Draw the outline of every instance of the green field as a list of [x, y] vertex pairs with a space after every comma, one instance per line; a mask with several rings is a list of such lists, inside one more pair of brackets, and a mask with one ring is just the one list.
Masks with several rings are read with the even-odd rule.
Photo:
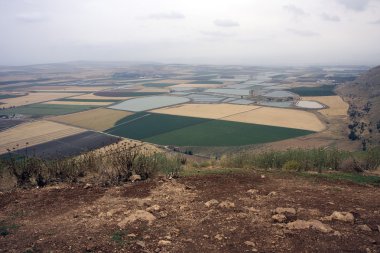
[[0, 94], [0, 99], [17, 98], [15, 97], [19, 97], [24, 95], [20, 95], [6, 94]]
[[314, 87], [300, 87], [289, 89], [287, 90], [289, 91], [297, 94], [301, 96], [332, 96], [336, 95], [335, 91], [334, 93], [335, 85], [322, 85], [324, 86]]
[[19, 107], [18, 107], [10, 109], [2, 110], [1, 109], [0, 114], [5, 115], [21, 114], [26, 115], [34, 116], [39, 117], [37, 116], [54, 115], [60, 115], [73, 113], [81, 111], [93, 109], [98, 107], [100, 106], [78, 105], [63, 105], [43, 104], [35, 104], [31, 105]]
[[106, 130], [106, 132], [111, 134], [125, 137], [133, 139], [141, 140], [165, 133], [186, 127], [202, 123], [208, 121], [208, 119], [195, 118], [189, 117], [167, 115], [163, 114], [159, 114], [144, 112], [140, 112], [126, 117], [117, 122], [113, 128]]
[[218, 120], [203, 119], [199, 118], [169, 115], [142, 112], [129, 116], [119, 121], [116, 126], [106, 131], [108, 133], [133, 139], [141, 140], [162, 145], [191, 146], [237, 146], [270, 142], [301, 136], [314, 133], [310, 131], [278, 127], [251, 124]]
[[146, 83], [142, 85], [145, 87], [149, 87], [162, 88], [175, 85], [176, 84], [170, 83]]

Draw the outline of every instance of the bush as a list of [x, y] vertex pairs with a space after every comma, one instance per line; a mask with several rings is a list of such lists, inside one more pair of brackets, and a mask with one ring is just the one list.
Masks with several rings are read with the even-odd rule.
[[297, 161], [292, 160], [285, 162], [285, 163], [282, 168], [284, 169], [282, 170], [289, 171], [300, 171], [302, 167], [300, 163]]

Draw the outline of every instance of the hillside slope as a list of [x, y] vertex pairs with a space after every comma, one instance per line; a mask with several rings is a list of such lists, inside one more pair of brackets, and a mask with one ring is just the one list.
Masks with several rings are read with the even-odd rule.
[[364, 149], [369, 145], [380, 145], [380, 66], [371, 69], [367, 72], [359, 77], [355, 81], [346, 84], [338, 88], [338, 92], [349, 102], [350, 106], [349, 110], [350, 122], [349, 128], [350, 130], [349, 138], [353, 140], [361, 140]]
[[337, 182], [301, 177], [291, 174], [260, 173], [252, 171], [224, 174], [220, 173], [188, 176], [173, 180], [164, 179], [133, 183], [111, 188], [87, 187], [76, 185], [61, 185], [29, 190], [22, 190], [0, 195], [0, 251], [9, 252], [217, 252], [362, 252], [380, 252], [380, 214], [378, 208], [380, 204], [380, 192], [377, 188], [349, 183]]

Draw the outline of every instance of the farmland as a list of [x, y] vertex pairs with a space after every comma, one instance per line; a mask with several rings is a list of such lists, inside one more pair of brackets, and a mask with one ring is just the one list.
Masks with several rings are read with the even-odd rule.
[[255, 106], [251, 106], [228, 104], [186, 104], [153, 110], [151, 112], [157, 113], [173, 115], [193, 117], [215, 119], [219, 119], [236, 114], [241, 113], [260, 108], [261, 107]]
[[287, 90], [294, 93], [295, 93], [301, 96], [334, 96], [337, 94], [334, 92], [335, 86], [333, 85], [322, 85], [324, 86], [314, 87], [298, 87]]
[[217, 120], [211, 120], [211, 121], [165, 133], [144, 139], [146, 141], [163, 145], [192, 146], [238, 146], [271, 142], [297, 137], [313, 133], [312, 131], [294, 129], [261, 125], [249, 124], [237, 122], [232, 122]]
[[73, 94], [71, 93], [53, 93], [48, 92], [44, 93], [30, 93], [27, 95], [13, 98], [9, 98], [0, 100], [0, 102], [4, 103], [6, 105], [1, 105], [7, 108], [9, 107], [16, 106], [20, 106], [37, 103], [43, 102], [47, 101], [66, 97], [73, 96]]
[[164, 92], [143, 92], [125, 91], [104, 91], [100, 92], [97, 92], [93, 94], [97, 96], [114, 97], [133, 97], [148, 96], [164, 94]]
[[35, 117], [45, 116], [48, 115], [59, 115], [73, 113], [81, 111], [93, 109], [98, 107], [99, 106], [87, 105], [66, 105], [58, 104], [60, 105], [54, 104], [32, 104], [34, 105], [30, 105], [19, 107], [3, 110], [0, 111], [0, 114], [7, 115], [20, 114], [27, 115]]
[[114, 126], [119, 120], [124, 118], [132, 114], [132, 113], [125, 111], [100, 108], [96, 109], [65, 115], [54, 117], [49, 118], [49, 120], [66, 124], [77, 126], [82, 128], [95, 130], [102, 131], [110, 128]]
[[14, 149], [20, 149], [26, 146], [31, 146], [43, 143], [49, 141], [61, 138], [75, 134], [80, 133], [86, 131], [83, 129], [69, 126], [53, 122], [45, 121], [36, 121], [22, 124], [10, 129], [0, 132], [0, 154], [7, 153], [7, 149], [13, 150]]
[[60, 100], [56, 100], [54, 101], [50, 101], [42, 103], [45, 105], [80, 105], [97, 106], [106, 106], [111, 104], [114, 102], [104, 101], [76, 101]]
[[116, 123], [116, 126], [105, 132], [133, 139], [143, 140], [154, 143], [165, 145], [202, 146], [235, 146], [261, 143], [285, 139], [304, 135], [312, 133], [312, 131], [249, 124], [237, 122], [231, 122], [219, 120], [213, 120], [201, 118], [179, 116], [151, 113], [138, 113], [122, 120]]
[[39, 144], [20, 149], [11, 153], [23, 156], [27, 155], [31, 156], [35, 156], [47, 159], [56, 159], [66, 157], [70, 157], [82, 154], [82, 153], [103, 147], [120, 141], [120, 138], [108, 135], [101, 133], [89, 131], [78, 133], [57, 139], [55, 139]]
[[85, 94], [77, 96], [73, 96], [69, 98], [65, 98], [64, 100], [90, 100], [97, 101], [101, 100], [112, 101], [117, 101], [129, 99], [126, 97], [118, 97], [112, 96], [114, 97], [101, 96], [97, 96], [92, 93], [89, 94]]
[[306, 100], [310, 100], [319, 102], [329, 107], [320, 111], [323, 115], [335, 117], [333, 116], [346, 116], [349, 105], [345, 102], [344, 102], [340, 96], [319, 96], [317, 97], [306, 97], [302, 99]]
[[174, 85], [173, 83], [144, 83], [143, 86], [146, 87], [162, 88]]

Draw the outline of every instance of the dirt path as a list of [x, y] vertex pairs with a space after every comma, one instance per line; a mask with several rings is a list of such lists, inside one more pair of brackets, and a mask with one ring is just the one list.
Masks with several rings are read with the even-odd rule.
[[[8, 235], [0, 237], [0, 252], [7, 252], [97, 252], [380, 252], [380, 189], [376, 188], [351, 184], [312, 180], [281, 175], [269, 174], [264, 177], [254, 172], [249, 173], [194, 176], [185, 177], [175, 180], [157, 180], [110, 188], [58, 186], [41, 189], [23, 190], [9, 194], [0, 194], [0, 226]], [[335, 211], [352, 213], [353, 221], [342, 221], [327, 218]], [[272, 211], [279, 207], [289, 209]]]

